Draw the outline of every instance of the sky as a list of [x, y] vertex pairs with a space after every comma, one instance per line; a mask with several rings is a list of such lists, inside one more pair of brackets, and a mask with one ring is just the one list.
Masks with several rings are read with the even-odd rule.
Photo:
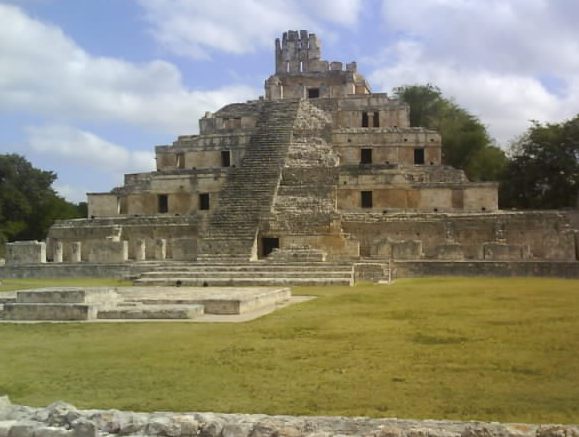
[[370, 83], [373, 92], [391, 93], [396, 86], [428, 83], [438, 86], [444, 94], [482, 120], [499, 146], [505, 148], [530, 126], [530, 121], [561, 122], [579, 113], [579, 0], [25, 0], [0, 0], [0, 153], [21, 153], [37, 167], [56, 172], [55, 190], [72, 202], [84, 201], [86, 192], [106, 192], [122, 183], [122, 174], [154, 170], [154, 145], [170, 144], [178, 135], [197, 134], [199, 117], [228, 103], [252, 100], [263, 94], [263, 82], [274, 70], [274, 39], [287, 30], [306, 29], [317, 34], [322, 43], [322, 58], [329, 61], [358, 62], [358, 69]]

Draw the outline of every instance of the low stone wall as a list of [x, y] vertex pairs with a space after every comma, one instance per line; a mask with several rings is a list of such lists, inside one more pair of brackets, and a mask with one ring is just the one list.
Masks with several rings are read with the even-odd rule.
[[579, 262], [566, 261], [446, 261], [410, 260], [406, 261], [396, 260], [394, 264], [394, 276], [399, 278], [408, 277], [435, 276], [499, 276], [503, 277], [516, 276], [536, 276], [568, 278], [579, 278]]
[[143, 273], [152, 269], [151, 265], [127, 263], [119, 264], [81, 263], [45, 263], [47, 264], [24, 265], [8, 265], [0, 266], [0, 278], [52, 278], [75, 277], [103, 277], [126, 278], [133, 278]]
[[54, 403], [45, 408], [34, 408], [10, 404], [8, 397], [0, 397], [0, 437], [88, 437], [121, 435], [128, 436], [190, 436], [213, 437], [297, 437], [301, 436], [316, 437], [345, 436], [392, 437], [573, 437], [579, 436], [579, 425], [555, 425], [503, 424], [492, 422], [421, 421], [392, 419], [373, 419], [361, 417], [324, 417], [251, 415], [245, 414], [193, 413], [137, 413], [114, 410], [78, 410], [71, 405], [61, 402]]
[[34, 241], [18, 241], [16, 242], [6, 243], [6, 264], [13, 265], [46, 263], [46, 245], [44, 242]]

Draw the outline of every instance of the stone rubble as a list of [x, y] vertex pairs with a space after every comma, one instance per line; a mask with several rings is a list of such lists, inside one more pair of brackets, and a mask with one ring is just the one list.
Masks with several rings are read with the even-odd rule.
[[271, 416], [259, 414], [181, 413], [160, 412], [148, 413], [125, 412], [114, 410], [80, 410], [69, 404], [59, 401], [44, 408], [36, 408], [12, 404], [4, 395], [0, 400], [0, 437], [75, 437], [138, 436], [261, 437], [328, 437], [351, 436], [378, 437], [579, 437], [579, 425], [533, 424], [504, 424], [496, 422], [466, 422], [425, 420], [375, 419], [363, 417], [341, 417]]

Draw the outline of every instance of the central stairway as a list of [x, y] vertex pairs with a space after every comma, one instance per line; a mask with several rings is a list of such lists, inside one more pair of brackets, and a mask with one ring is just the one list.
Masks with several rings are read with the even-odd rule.
[[247, 262], [233, 264], [229, 262], [219, 263], [215, 262], [181, 263], [173, 263], [158, 267], [153, 271], [144, 273], [133, 283], [137, 285], [166, 286], [267, 286], [290, 285], [354, 285], [353, 268], [351, 263], [308, 262], [296, 262], [274, 263], [265, 261]]
[[198, 261], [212, 261], [225, 259], [248, 260], [256, 257], [256, 240], [260, 218], [270, 211], [280, 179], [282, 170], [292, 138], [293, 127], [300, 107], [300, 100], [265, 101], [256, 124], [256, 130], [238, 167], [230, 171], [220, 195], [218, 207], [209, 217], [207, 231], [199, 240], [198, 253]]

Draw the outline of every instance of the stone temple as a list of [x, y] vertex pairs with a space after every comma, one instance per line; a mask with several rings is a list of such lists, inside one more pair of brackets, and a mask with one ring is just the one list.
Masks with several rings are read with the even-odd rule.
[[194, 265], [295, 262], [358, 265], [393, 262], [401, 274], [468, 273], [473, 269], [481, 273], [579, 275], [576, 212], [559, 211], [499, 211], [496, 183], [469, 182], [463, 171], [442, 164], [440, 134], [435, 131], [410, 125], [408, 105], [383, 93], [374, 93], [354, 63], [322, 61], [319, 38], [304, 30], [287, 32], [275, 42], [275, 73], [265, 81], [265, 95], [254, 101], [230, 104], [199, 119], [199, 134], [179, 136], [172, 144], [155, 147], [157, 171], [125, 175], [124, 185], [109, 192], [88, 194], [89, 218], [59, 221], [51, 229], [45, 246], [16, 243], [9, 248], [8, 261], [33, 256], [39, 262], [44, 262], [41, 251], [51, 263], [106, 264], [156, 262], [155, 269], [172, 261]]

